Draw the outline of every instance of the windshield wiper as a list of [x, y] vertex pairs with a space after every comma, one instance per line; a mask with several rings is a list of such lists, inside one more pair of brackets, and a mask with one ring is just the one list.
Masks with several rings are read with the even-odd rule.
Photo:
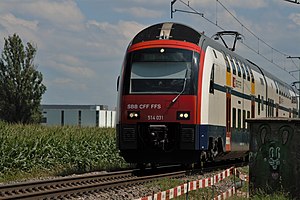
[[184, 82], [182, 90], [171, 102], [169, 106], [169, 108], [172, 106], [183, 93], [185, 91], [187, 79], [187, 73], [188, 75], [187, 71], [188, 73], [188, 69], [187, 67], [185, 75]]

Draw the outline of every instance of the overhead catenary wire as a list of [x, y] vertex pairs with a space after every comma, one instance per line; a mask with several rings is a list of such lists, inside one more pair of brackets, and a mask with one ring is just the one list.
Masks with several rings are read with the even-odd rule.
[[[245, 29], [251, 34], [259, 41], [260, 41], [267, 46], [273, 50], [274, 50], [279, 53], [286, 57], [288, 56], [288, 55], [274, 48], [266, 42], [260, 38], [252, 31], [248, 28], [236, 17], [223, 5], [225, 4], [223, 4], [218, 0], [215, 1], [218, 2], [232, 17]], [[259, 48], [258, 51], [259, 53]]]
[[[210, 23], [222, 30], [225, 31], [225, 27], [224, 29], [218, 22], [217, 14], [218, 14], [217, 4], [219, 4], [229, 15], [233, 17], [233, 18], [241, 27], [243, 31], [245, 30], [250, 33], [253, 37], [257, 39], [258, 43], [258, 49], [256, 50], [252, 47], [251, 47], [244, 42], [241, 42], [245, 47], [257, 54], [267, 61], [271, 63], [278, 68], [288, 73], [294, 78], [296, 79], [286, 68], [281, 66], [274, 61], [274, 52], [276, 52], [281, 55], [285, 58], [289, 56], [288, 54], [284, 53], [277, 49], [273, 47], [269, 44], [259, 37], [252, 31], [241, 22], [230, 10], [226, 8], [224, 4], [219, 1], [221, 0], [216, 0], [216, 22], [214, 22], [206, 17], [205, 16], [204, 14], [198, 11], [194, 8], [191, 6], [189, 2], [187, 4], [184, 0], [179, 0], [179, 2], [180, 2], [194, 12], [175, 9], [174, 11], [172, 10], [171, 9], [172, 13], [177, 11], [189, 13], [196, 14], [203, 18]], [[272, 58], [270, 59], [264, 55], [260, 52], [260, 43], [264, 44], [267, 47], [271, 49], [272, 54]], [[298, 67], [294, 61], [292, 59], [292, 63], [298, 68]], [[174, 4], [176, 0], [172, 3]]]

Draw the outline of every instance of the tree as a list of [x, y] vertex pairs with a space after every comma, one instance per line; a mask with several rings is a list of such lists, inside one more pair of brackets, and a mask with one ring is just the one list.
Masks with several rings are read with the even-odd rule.
[[24, 47], [22, 40], [16, 33], [12, 36], [9, 36], [8, 39], [4, 38], [4, 48], [0, 60], [0, 119], [8, 122], [25, 124], [32, 123], [37, 123], [41, 118], [40, 104], [42, 96], [46, 90], [46, 86], [42, 83], [43, 77], [41, 73], [37, 71], [37, 67], [33, 62], [37, 50], [31, 43], [27, 43], [26, 47]]

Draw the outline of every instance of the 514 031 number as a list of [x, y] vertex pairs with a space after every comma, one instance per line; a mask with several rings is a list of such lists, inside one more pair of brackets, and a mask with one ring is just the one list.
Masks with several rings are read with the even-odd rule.
[[163, 115], [148, 115], [147, 118], [150, 122], [150, 120], [153, 121], [161, 121], [165, 118], [164, 117]]

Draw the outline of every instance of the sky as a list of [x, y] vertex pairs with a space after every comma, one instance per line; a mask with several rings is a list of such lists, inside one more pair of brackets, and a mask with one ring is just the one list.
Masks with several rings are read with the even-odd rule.
[[[43, 82], [46, 86], [47, 90], [42, 99], [42, 104], [69, 104], [108, 105], [110, 109], [114, 109], [117, 101], [116, 81], [120, 71], [127, 46], [136, 33], [151, 25], [167, 21], [183, 23], [210, 37], [220, 30], [232, 30], [240, 32], [243, 36], [243, 41], [238, 43], [236, 52], [246, 58], [250, 59], [260, 66], [289, 83], [298, 80], [299, 72], [290, 72], [298, 69], [300, 65], [300, 59], [287, 59], [286, 56], [300, 56], [300, 5], [281, 0], [219, 0], [220, 4], [215, 0], [178, 0], [174, 5], [175, 12], [171, 20], [170, 7], [171, 0], [0, 0], [0, 51], [2, 52], [5, 38], [15, 33], [19, 35], [24, 43], [31, 42], [38, 48], [34, 63], [38, 66], [37, 70], [43, 74]], [[198, 12], [204, 14], [205, 19], [199, 15], [180, 12], [178, 10], [193, 11], [182, 2], [187, 4]], [[268, 62], [263, 56], [274, 63]], [[223, 4], [229, 12], [225, 11]], [[239, 20], [239, 24], [235, 19]]]

